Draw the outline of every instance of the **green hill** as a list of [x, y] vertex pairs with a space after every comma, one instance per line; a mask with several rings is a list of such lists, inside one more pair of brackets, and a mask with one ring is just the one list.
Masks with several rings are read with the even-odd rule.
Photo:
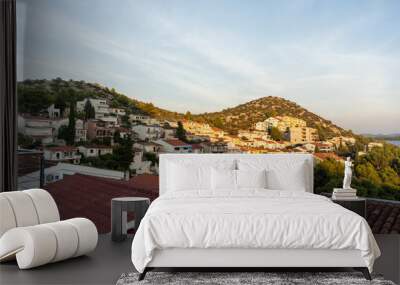
[[19, 112], [35, 114], [39, 113], [48, 107], [53, 104], [62, 109], [68, 106], [71, 102], [75, 102], [86, 98], [107, 99], [111, 108], [122, 108], [126, 109], [127, 113], [133, 113], [146, 114], [158, 118], [162, 117], [166, 119], [174, 119], [179, 114], [155, 107], [152, 103], [141, 102], [118, 92], [113, 88], [104, 87], [96, 83], [88, 83], [84, 81], [80, 81], [70, 80], [68, 81], [58, 78], [50, 80], [27, 80], [17, 83]]
[[330, 137], [338, 135], [352, 135], [351, 132], [345, 130], [334, 124], [330, 121], [323, 118], [309, 111], [295, 103], [279, 97], [268, 96], [245, 103], [232, 108], [225, 109], [219, 112], [209, 113], [193, 116], [196, 120], [208, 122], [229, 132], [235, 134], [240, 129], [249, 129], [253, 127], [256, 122], [264, 120], [269, 117], [274, 116], [290, 116], [302, 119], [307, 122], [307, 126], [318, 129], [322, 137]]
[[92, 98], [107, 99], [111, 107], [126, 109], [128, 113], [137, 113], [146, 114], [159, 119], [176, 120], [188, 119], [200, 122], [204, 122], [233, 134], [237, 133], [239, 129], [251, 129], [256, 122], [264, 120], [271, 116], [286, 115], [296, 117], [305, 120], [308, 126], [316, 128], [319, 130], [320, 137], [331, 137], [337, 135], [352, 135], [350, 131], [346, 131], [329, 121], [309, 111], [295, 103], [282, 98], [269, 96], [248, 102], [231, 108], [225, 109], [219, 112], [198, 114], [193, 115], [189, 113], [183, 114], [159, 108], [150, 103], [142, 102], [127, 96], [118, 92], [113, 88], [104, 87], [96, 83], [89, 83], [82, 81], [77, 81], [71, 80], [67, 81], [60, 78], [49, 80], [27, 80], [18, 83], [19, 112], [24, 113], [29, 113], [33, 114], [41, 112], [53, 103], [62, 110], [72, 102], [78, 101], [88, 97]]

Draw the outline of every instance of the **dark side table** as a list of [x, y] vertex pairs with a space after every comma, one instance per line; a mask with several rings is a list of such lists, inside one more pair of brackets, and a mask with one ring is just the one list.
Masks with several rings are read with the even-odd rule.
[[127, 237], [127, 232], [128, 228], [127, 221], [127, 212], [134, 212], [134, 219], [135, 229], [137, 229], [148, 208], [150, 204], [150, 199], [142, 197], [120, 197], [111, 199], [111, 235], [112, 241], [124, 241]]
[[366, 199], [364, 198], [355, 198], [353, 199], [331, 199], [333, 202], [338, 204], [345, 208], [354, 212], [358, 214], [364, 218], [366, 218]]

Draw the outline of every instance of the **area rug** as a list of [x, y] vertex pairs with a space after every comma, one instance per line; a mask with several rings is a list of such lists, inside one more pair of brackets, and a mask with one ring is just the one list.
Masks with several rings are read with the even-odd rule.
[[357, 284], [395, 285], [395, 283], [383, 279], [381, 276], [373, 275], [373, 281], [366, 280], [361, 273], [357, 272], [277, 272], [148, 272], [144, 280], [138, 282], [138, 273], [132, 273], [122, 274], [116, 284], [119, 285], [139, 285], [154, 284], [161, 285], [165, 284], [178, 285], [192, 284], [235, 285], [257, 284], [278, 285], [307, 284], [344, 285]]

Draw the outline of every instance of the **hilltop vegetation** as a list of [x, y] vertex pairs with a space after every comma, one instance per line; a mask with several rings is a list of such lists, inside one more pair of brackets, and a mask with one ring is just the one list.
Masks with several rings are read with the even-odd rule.
[[52, 104], [63, 110], [71, 104], [69, 103], [83, 100], [84, 98], [107, 99], [111, 108], [124, 108], [128, 114], [133, 113], [150, 115], [156, 117], [163, 116], [167, 118], [175, 118], [175, 113], [155, 107], [152, 103], [146, 103], [130, 98], [125, 95], [118, 92], [113, 88], [104, 87], [98, 84], [71, 80], [67, 81], [60, 78], [50, 80], [27, 80], [17, 83], [19, 113], [25, 113], [36, 114], [47, 108]]
[[292, 116], [306, 121], [308, 127], [312, 127], [317, 129], [321, 137], [331, 137], [341, 135], [348, 135], [351, 133], [337, 126], [330, 121], [323, 118], [309, 111], [295, 103], [279, 97], [268, 96], [242, 104], [232, 108], [225, 109], [219, 112], [208, 113], [192, 116], [195, 120], [203, 121], [220, 128], [233, 134], [236, 134], [239, 129], [249, 129], [257, 122], [265, 120], [269, 117], [278, 116]]

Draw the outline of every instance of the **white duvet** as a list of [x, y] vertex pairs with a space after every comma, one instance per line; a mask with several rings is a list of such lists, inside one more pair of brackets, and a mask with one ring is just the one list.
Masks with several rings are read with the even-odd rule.
[[341, 207], [322, 196], [304, 192], [298, 192], [258, 189], [250, 189], [231, 192], [220, 192], [218, 196], [189, 191], [175, 192], [165, 194], [154, 201], [142, 221], [133, 240], [132, 249], [132, 262], [140, 273], [152, 259], [154, 249], [177, 248], [244, 248], [339, 249], [359, 249], [367, 267], [372, 271], [374, 260], [381, 254], [366, 220], [354, 213]]

